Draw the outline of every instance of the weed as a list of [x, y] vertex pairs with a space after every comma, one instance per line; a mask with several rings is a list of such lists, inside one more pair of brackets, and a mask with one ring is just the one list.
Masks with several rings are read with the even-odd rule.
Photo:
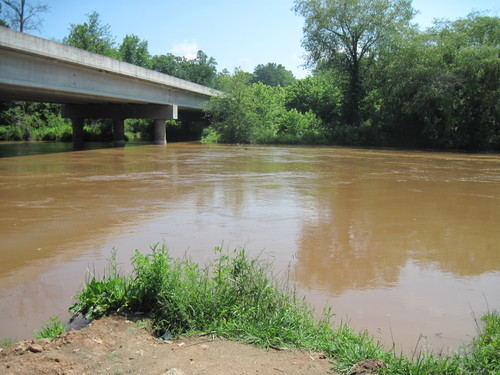
[[129, 278], [119, 275], [117, 270], [116, 253], [114, 249], [111, 256], [108, 260], [109, 264], [108, 272], [99, 280], [93, 272], [92, 277], [86, 281], [86, 286], [77, 297], [77, 301], [68, 310], [74, 314], [73, 318], [79, 314], [83, 315], [87, 320], [102, 317], [116, 311], [127, 310], [129, 300], [131, 297], [128, 290], [130, 282]]
[[13, 345], [16, 341], [16, 339], [12, 338], [2, 338], [4, 339], [0, 339], [0, 347], [9, 347]]
[[47, 338], [45, 339], [53, 340], [60, 335], [66, 331], [65, 327], [57, 316], [53, 316], [44, 325], [41, 329], [35, 332], [35, 339], [42, 339]]
[[122, 355], [118, 353], [111, 353], [106, 356], [108, 360], [114, 361], [115, 360], [122, 358]]
[[143, 319], [145, 320], [139, 320], [135, 322], [135, 327], [138, 328], [147, 328], [151, 327], [152, 323], [151, 320], [147, 319]]

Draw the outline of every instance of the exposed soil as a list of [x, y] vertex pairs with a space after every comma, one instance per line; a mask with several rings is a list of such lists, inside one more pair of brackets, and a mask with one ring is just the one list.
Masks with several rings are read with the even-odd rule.
[[51, 342], [47, 340], [22, 341], [0, 350], [0, 373], [8, 375], [15, 374], [28, 374], [32, 375], [45, 374], [138, 374], [173, 375], [270, 374], [274, 375], [285, 374], [335, 374], [332, 370], [332, 360], [319, 353], [290, 350], [260, 349], [253, 346], [206, 336], [198, 336], [169, 341], [161, 341], [153, 336], [144, 328], [124, 317], [114, 316], [92, 322], [89, 326], [81, 330], [68, 332]]

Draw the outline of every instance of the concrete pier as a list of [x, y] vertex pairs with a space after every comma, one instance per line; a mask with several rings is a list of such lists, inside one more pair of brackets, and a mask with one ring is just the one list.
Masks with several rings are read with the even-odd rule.
[[82, 118], [73, 118], [71, 119], [72, 123], [72, 128], [73, 132], [72, 137], [73, 144], [76, 146], [82, 146], [84, 142], [84, 131], [83, 133], [84, 119]]
[[178, 119], [178, 107], [174, 105], [136, 104], [67, 104], [62, 106], [62, 116], [68, 118], [72, 119], [74, 133], [73, 138], [74, 144], [83, 143], [83, 119], [88, 118], [99, 119], [109, 118], [113, 119], [113, 142], [115, 146], [120, 147], [125, 145], [124, 120], [128, 118], [145, 118], [154, 119], [154, 143], [160, 145], [166, 144], [166, 120], [174, 120]]
[[163, 145], [167, 143], [166, 136], [166, 125], [165, 120], [161, 119], [155, 119], [154, 122], [154, 138], [153, 143], [159, 145]]
[[115, 147], [121, 147], [125, 146], [126, 141], [125, 140], [124, 123], [124, 119], [122, 118], [114, 118], [113, 121], [113, 143]]

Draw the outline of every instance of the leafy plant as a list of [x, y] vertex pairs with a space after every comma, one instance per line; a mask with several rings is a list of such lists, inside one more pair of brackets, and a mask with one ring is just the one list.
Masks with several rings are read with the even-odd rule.
[[87, 280], [84, 288], [77, 297], [77, 301], [69, 307], [69, 311], [73, 313], [73, 318], [80, 314], [87, 319], [100, 318], [113, 312], [126, 310], [129, 304], [131, 297], [129, 293], [129, 287], [130, 283], [129, 278], [119, 275], [117, 270], [116, 251], [114, 250], [109, 260], [109, 266], [108, 271], [100, 280], [94, 274], [90, 280]]
[[35, 339], [46, 339], [53, 340], [60, 335], [66, 331], [65, 325], [61, 323], [59, 317], [53, 316], [44, 325], [41, 329], [35, 332]]

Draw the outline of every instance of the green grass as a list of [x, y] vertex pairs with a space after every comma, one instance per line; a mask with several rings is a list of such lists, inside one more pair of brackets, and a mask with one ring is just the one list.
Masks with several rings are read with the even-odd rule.
[[216, 247], [218, 258], [210, 264], [201, 266], [186, 259], [172, 259], [165, 247], [153, 246], [149, 255], [137, 251], [132, 259], [133, 271], [128, 275], [118, 274], [115, 255], [111, 257], [108, 271], [101, 277], [92, 276], [69, 309], [74, 315], [82, 314], [88, 319], [101, 317], [118, 311], [129, 312], [142, 312], [151, 322], [153, 330], [160, 336], [167, 332], [175, 337], [184, 334], [211, 332], [218, 336], [264, 347], [281, 348], [299, 348], [323, 352], [334, 359], [335, 370], [347, 374], [355, 363], [367, 359], [380, 359], [389, 367], [379, 371], [384, 374], [491, 375], [500, 373], [499, 349], [500, 345], [500, 317], [496, 314], [489, 314], [484, 317], [484, 327], [481, 333], [468, 347], [446, 357], [421, 351], [410, 358], [385, 349], [366, 332], [356, 333], [346, 323], [332, 329], [332, 311], [326, 310], [321, 319], [317, 319], [314, 310], [304, 298], [299, 298], [295, 290], [286, 279], [280, 279], [273, 275], [270, 264], [258, 258], [251, 258], [242, 250], [227, 253]]
[[35, 339], [45, 339], [53, 340], [60, 335], [66, 331], [65, 326], [61, 322], [59, 318], [53, 315], [50, 320], [46, 322], [42, 328], [35, 332]]
[[4, 347], [4, 348], [12, 346], [16, 341], [16, 339], [12, 338], [1, 338], [0, 341], [0, 347]]

